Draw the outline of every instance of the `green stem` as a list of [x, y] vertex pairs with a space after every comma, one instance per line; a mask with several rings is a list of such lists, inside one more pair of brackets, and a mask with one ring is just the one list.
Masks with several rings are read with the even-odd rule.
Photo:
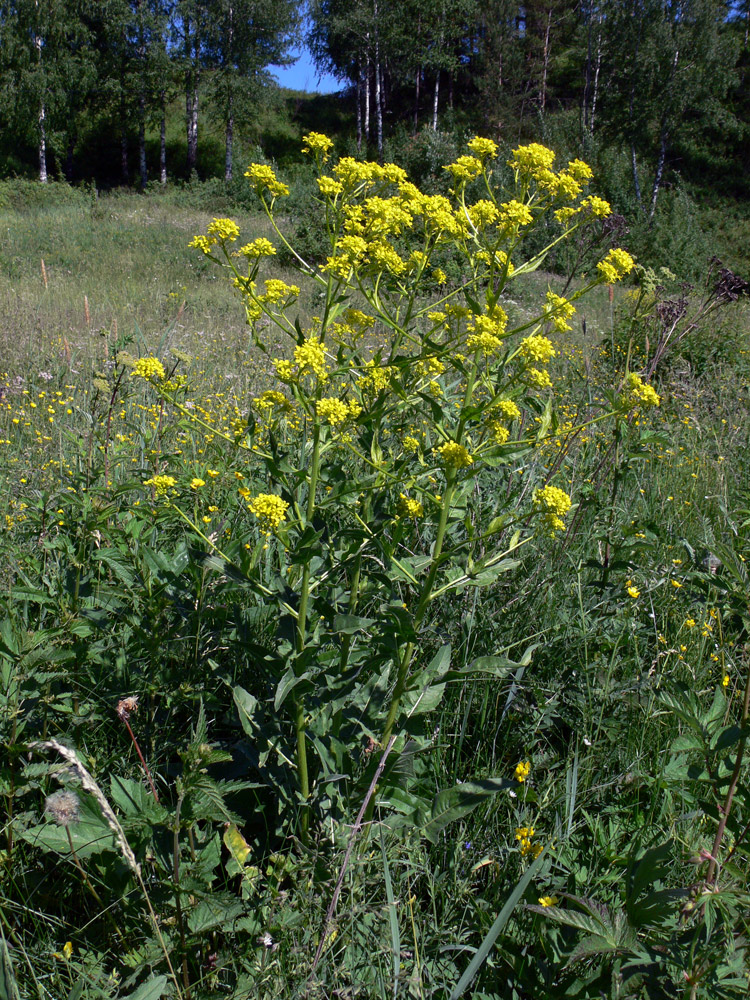
[[[309, 828], [309, 808], [307, 804], [310, 793], [309, 776], [306, 745], [304, 699], [299, 695], [295, 700], [294, 716], [297, 748], [297, 762], [300, 792], [305, 803], [300, 820], [300, 831], [302, 839], [306, 841]], [[296, 651], [299, 656], [305, 648], [307, 613], [310, 591], [310, 564], [308, 560], [304, 565], [301, 587], [300, 600], [297, 618]], [[320, 424], [315, 423], [306, 513], [306, 525], [310, 524], [314, 515], [317, 484], [319, 475], [320, 457]]]
[[[429, 604], [432, 590], [439, 566], [456, 482], [456, 470], [448, 469], [446, 474], [447, 480], [430, 568], [423, 584], [414, 618], [413, 627], [416, 632], [423, 619]], [[380, 745], [387, 746], [399, 712], [401, 698], [404, 692], [416, 643], [409, 641], [406, 645], [401, 656], [395, 685]]]

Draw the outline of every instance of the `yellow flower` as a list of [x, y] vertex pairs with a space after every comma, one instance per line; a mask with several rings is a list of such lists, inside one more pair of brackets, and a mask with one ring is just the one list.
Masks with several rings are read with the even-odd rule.
[[640, 597], [640, 592], [635, 585], [631, 585], [626, 588], [629, 596], [634, 600]]
[[444, 285], [447, 281], [447, 275], [442, 269], [438, 268], [432, 272], [432, 277], [435, 282], [439, 285]]
[[545, 370], [541, 370], [534, 368], [529, 368], [524, 373], [524, 377], [529, 386], [539, 389], [547, 389], [552, 388], [552, 381], [549, 373]]
[[597, 268], [602, 276], [602, 278], [607, 284], [612, 284], [628, 274], [635, 267], [635, 262], [631, 255], [624, 250], [617, 248], [610, 250], [604, 259], [597, 264]]
[[151, 485], [154, 489], [155, 496], [162, 496], [166, 495], [167, 491], [175, 486], [177, 481], [174, 477], [167, 475], [157, 475], [145, 481], [143, 485]]
[[530, 224], [533, 220], [533, 215], [528, 206], [514, 199], [500, 206], [499, 224], [508, 227], [515, 227]]
[[553, 907], [557, 905], [559, 901], [558, 897], [554, 896], [543, 896], [538, 898], [538, 904], [544, 908]]
[[207, 228], [207, 232], [210, 236], [214, 236], [221, 243], [228, 241], [233, 242], [238, 238], [240, 232], [238, 226], [233, 220], [226, 218], [214, 218]]
[[476, 136], [468, 142], [468, 148], [474, 156], [483, 160], [489, 157], [496, 157], [498, 148], [496, 143], [490, 139]]
[[551, 170], [556, 154], [551, 150], [537, 143], [532, 143], [513, 150], [512, 156], [508, 163], [513, 170], [523, 174], [534, 176], [545, 170]]
[[249, 178], [253, 183], [254, 188], [259, 195], [262, 195], [263, 191], [268, 190], [273, 197], [289, 194], [289, 187], [278, 180], [273, 170], [270, 166], [262, 164], [251, 164], [246, 171], [244, 176]]
[[557, 331], [564, 332], [571, 329], [567, 321], [575, 314], [575, 306], [563, 297], [549, 291], [546, 296], [546, 305], [544, 311], [544, 318], [552, 323]]
[[311, 152], [315, 155], [320, 155], [325, 163], [328, 158], [329, 150], [333, 147], [333, 140], [324, 134], [312, 131], [303, 137], [303, 153], [307, 153]]
[[[519, 762], [516, 766], [514, 774], [516, 779], [519, 783], [524, 783], [530, 773], [531, 767], [530, 762]], [[533, 830], [531, 832], [533, 836]]]
[[327, 397], [319, 400], [316, 405], [316, 412], [319, 418], [324, 422], [334, 426], [344, 422], [349, 416], [349, 409], [346, 403], [342, 400], [335, 397]]
[[322, 383], [328, 379], [325, 350], [323, 345], [316, 336], [312, 336], [294, 349], [294, 358], [301, 374], [314, 374]]
[[276, 250], [269, 240], [262, 238], [258, 238], [240, 248], [239, 253], [251, 260], [266, 256], [271, 256], [276, 254]]
[[625, 379], [624, 391], [620, 397], [620, 406], [630, 411], [635, 411], [660, 406], [660, 397], [651, 385], [643, 382], [641, 376], [631, 371]]
[[273, 304], [299, 295], [300, 291], [299, 287], [295, 285], [290, 285], [279, 279], [269, 279], [265, 281], [266, 293], [260, 297], [262, 301]]
[[693, 628], [697, 625], [694, 619], [689, 617], [688, 619], [687, 617], [684, 623], [687, 628]]
[[160, 381], [164, 379], [166, 374], [164, 367], [160, 361], [154, 357], [139, 358], [132, 367], [131, 376], [141, 377], [145, 379], [150, 380], [155, 378]]
[[402, 517], [418, 518], [423, 517], [424, 513], [423, 505], [417, 500], [408, 497], [402, 493], [397, 506], [397, 516]]
[[449, 441], [435, 449], [440, 455], [446, 465], [458, 469], [466, 467], [473, 463], [473, 459], [471, 455], [465, 447], [457, 442]]
[[344, 190], [342, 183], [329, 176], [324, 176], [319, 178], [318, 179], [318, 185], [321, 194], [326, 197], [335, 197]]
[[552, 358], [556, 356], [556, 352], [551, 341], [547, 337], [540, 335], [532, 335], [523, 339], [520, 346], [520, 353], [525, 360], [531, 362], [546, 363]]
[[730, 677], [728, 673], [725, 673], [722, 679], [722, 685], [725, 689], [729, 686], [730, 682]]
[[257, 517], [261, 528], [266, 534], [277, 529], [285, 517], [289, 504], [280, 497], [273, 494], [259, 494], [247, 501], [249, 510]]
[[494, 408], [500, 411], [500, 412], [505, 419], [510, 421], [516, 419], [520, 419], [521, 413], [519, 408], [513, 400], [507, 399], [499, 399], [495, 405]]
[[442, 167], [453, 175], [454, 181], [458, 184], [474, 179], [482, 172], [482, 162], [474, 156], [465, 156], [459, 156], [455, 163]]
[[572, 505], [572, 500], [566, 492], [554, 486], [548, 485], [535, 491], [533, 501], [542, 513], [544, 520], [553, 535], [555, 531], [564, 530], [564, 523], [562, 519], [567, 513]]
[[205, 481], [198, 477], [194, 477], [190, 483], [190, 488], [196, 490], [201, 488], [205, 485]]
[[609, 216], [612, 212], [610, 203], [603, 199], [595, 196], [590, 196], [581, 202], [581, 209], [589, 212], [595, 217], [601, 218]]

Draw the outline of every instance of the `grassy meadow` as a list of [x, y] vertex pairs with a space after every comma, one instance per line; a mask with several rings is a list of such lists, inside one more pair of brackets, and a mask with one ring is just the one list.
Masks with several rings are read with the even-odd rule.
[[[0, 998], [385, 998], [728, 998], [748, 995], [750, 804], [748, 773], [750, 489], [750, 313], [746, 304], [663, 277], [593, 287], [566, 330], [550, 331], [557, 416], [530, 399], [508, 443], [472, 474], [431, 466], [435, 428], [454, 405], [448, 373], [433, 366], [427, 383], [384, 416], [380, 438], [360, 420], [324, 437], [316, 487], [325, 499], [299, 535], [245, 503], [251, 494], [285, 496], [287, 522], [303, 503], [318, 440], [296, 410], [266, 424], [256, 400], [280, 387], [273, 359], [293, 356], [286, 337], [261, 317], [265, 352], [252, 342], [241, 297], [207, 255], [187, 245], [214, 217], [186, 192], [93, 194], [56, 185], [41, 199], [8, 185], [0, 210], [0, 529], [3, 549], [0, 621]], [[513, 328], [532, 323], [550, 290], [570, 296], [579, 285], [539, 268], [508, 283], [500, 300]], [[260, 261], [261, 275], [301, 285], [294, 314], [306, 330], [325, 309], [322, 293], [281, 255]], [[660, 406], [607, 420], [627, 371], [645, 371], [662, 343], [652, 379]], [[534, 528], [538, 492], [552, 482], [572, 497], [562, 531]], [[231, 214], [246, 240], [277, 239], [265, 214], [249, 209]], [[360, 331], [361, 357], [385, 357], [393, 333], [379, 322]], [[137, 374], [136, 359], [160, 358], [167, 389]], [[414, 441], [409, 475], [401, 452], [382, 481], [385, 458], [405, 436]], [[310, 657], [293, 636], [309, 594]], [[388, 713], [403, 663], [410, 671], [394, 721]], [[460, 569], [437, 562], [444, 530]], [[309, 776], [301, 777], [300, 735], [309, 742]], [[398, 634], [410, 653], [389, 668]], [[280, 228], [291, 235], [298, 220], [280, 216]], [[301, 440], [298, 465], [283, 448]], [[446, 266], [451, 291], [461, 274]]]

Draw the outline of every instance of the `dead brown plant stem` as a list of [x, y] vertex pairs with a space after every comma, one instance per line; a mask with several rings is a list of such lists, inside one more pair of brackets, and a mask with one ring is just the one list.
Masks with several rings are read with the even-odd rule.
[[353, 826], [342, 865], [326, 915], [310, 974], [312, 976], [315, 972], [325, 946], [329, 928], [335, 912], [337, 904], [356, 838], [362, 826], [363, 818], [383, 771], [388, 757], [396, 740], [396, 734], [392, 734], [380, 760]]
[[123, 716], [121, 716], [136, 750], [147, 777], [154, 800], [158, 805], [159, 801], [158, 793], [156, 789], [148, 766], [142, 753], [140, 747], [127, 718]]

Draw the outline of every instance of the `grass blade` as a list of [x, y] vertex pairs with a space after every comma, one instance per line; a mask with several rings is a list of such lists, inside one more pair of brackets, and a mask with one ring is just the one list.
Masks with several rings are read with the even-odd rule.
[[510, 917], [513, 910], [541, 865], [545, 852], [543, 851], [530, 865], [507, 900], [468, 966], [449, 996], [449, 1000], [457, 1000], [464, 992], [471, 983], [493, 947], [497, 938]]

